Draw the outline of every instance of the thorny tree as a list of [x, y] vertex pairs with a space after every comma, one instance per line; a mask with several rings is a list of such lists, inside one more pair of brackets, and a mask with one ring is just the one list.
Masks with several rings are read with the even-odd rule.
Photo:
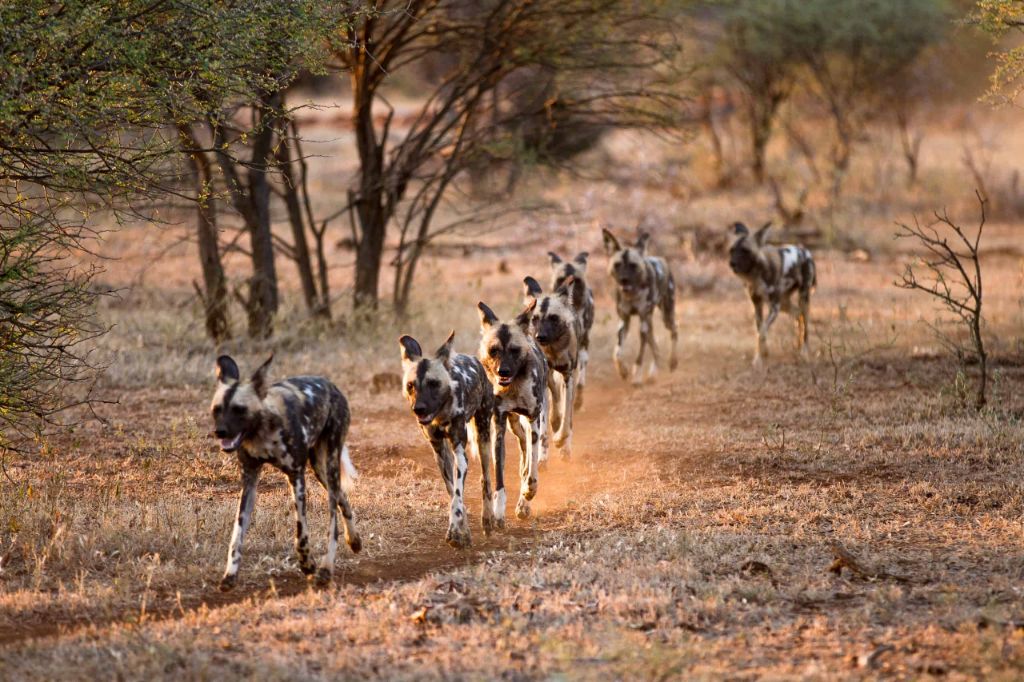
[[[664, 126], [676, 92], [666, 77], [676, 48], [668, 22], [658, 22], [653, 3], [622, 3], [615, 0], [488, 0], [476, 4], [460, 0], [396, 0], [355, 4], [336, 56], [350, 74], [353, 118], [360, 169], [349, 199], [357, 253], [354, 294], [356, 307], [371, 308], [377, 306], [381, 268], [390, 226], [399, 230], [393, 300], [399, 311], [407, 305], [418, 259], [432, 237], [450, 227], [432, 228], [442, 201], [463, 172], [472, 165], [518, 154], [528, 142], [543, 151], [532, 136], [561, 141], [582, 127], [592, 130], [612, 126]], [[426, 97], [404, 121], [396, 121], [395, 112], [381, 91], [387, 80], [402, 71], [420, 67], [429, 57], [437, 68]]]
[[982, 274], [979, 259], [979, 245], [986, 219], [986, 199], [976, 191], [980, 212], [979, 223], [973, 239], [943, 211], [935, 214], [936, 222], [930, 225], [921, 225], [916, 219], [913, 225], [900, 224], [896, 237], [913, 239], [926, 250], [918, 264], [907, 264], [898, 286], [905, 289], [921, 291], [936, 299], [959, 320], [968, 332], [970, 345], [966, 346], [955, 338], [933, 327], [940, 342], [955, 354], [964, 375], [969, 359], [977, 360], [980, 374], [973, 403], [978, 410], [987, 402], [987, 354], [982, 336], [983, 322], [982, 310], [983, 298]]

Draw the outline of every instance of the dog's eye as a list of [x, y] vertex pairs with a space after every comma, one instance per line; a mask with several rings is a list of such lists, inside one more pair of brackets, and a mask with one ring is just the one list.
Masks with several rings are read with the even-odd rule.
[[520, 347], [513, 346], [509, 348], [509, 353], [513, 355], [518, 355], [520, 351]]
[[219, 405], [215, 405], [212, 410], [212, 414], [215, 416], [219, 416], [220, 415], [222, 411], [222, 407]]
[[230, 409], [232, 414], [240, 416], [245, 415], [247, 410], [244, 406], [240, 405], [232, 405]]
[[435, 379], [432, 379], [427, 382], [428, 387], [432, 389], [436, 389], [440, 388], [440, 381], [439, 381]]
[[411, 393], [415, 390], [415, 386], [414, 382], [408, 382], [406, 385], [406, 391], [410, 393]]
[[489, 356], [493, 358], [498, 357], [500, 353], [500, 348], [496, 346], [495, 347], [491, 347], [489, 350]]

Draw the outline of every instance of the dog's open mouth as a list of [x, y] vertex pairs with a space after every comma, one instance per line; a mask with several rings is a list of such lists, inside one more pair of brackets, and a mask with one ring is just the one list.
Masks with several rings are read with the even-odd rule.
[[513, 379], [512, 377], [498, 377], [498, 384], [502, 386], [508, 386], [512, 383]]
[[436, 412], [418, 418], [419, 423], [425, 425], [431, 423], [436, 416]]
[[242, 432], [231, 438], [226, 438], [220, 439], [220, 444], [223, 451], [230, 452], [237, 450], [241, 443], [242, 439]]

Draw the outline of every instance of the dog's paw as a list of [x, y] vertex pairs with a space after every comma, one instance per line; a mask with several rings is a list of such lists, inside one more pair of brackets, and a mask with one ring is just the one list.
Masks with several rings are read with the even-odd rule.
[[525, 497], [520, 497], [520, 498], [516, 506], [516, 515], [518, 519], [525, 520], [529, 518], [530, 514], [530, 505]]
[[328, 587], [332, 581], [332, 572], [330, 568], [326, 567], [320, 567], [317, 571], [315, 577], [316, 586], [321, 588]]
[[358, 534], [354, 534], [354, 535], [346, 537], [346, 541], [349, 547], [352, 552], [358, 554], [362, 550], [361, 538]]
[[300, 569], [304, 575], [308, 577], [312, 575], [317, 571], [317, 565], [310, 560], [300, 560], [299, 565]]
[[232, 590], [236, 586], [237, 582], [237, 573], [232, 575], [225, 575], [220, 581], [219, 586], [219, 590], [223, 592], [227, 592]]
[[448, 527], [445, 539], [450, 546], [457, 549], [463, 549], [471, 546], [471, 536], [468, 528], [460, 525], [453, 524]]

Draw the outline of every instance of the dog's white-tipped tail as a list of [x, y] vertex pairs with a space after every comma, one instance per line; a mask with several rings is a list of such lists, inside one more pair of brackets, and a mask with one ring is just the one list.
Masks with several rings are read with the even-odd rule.
[[342, 449], [341, 458], [342, 467], [341, 478], [341, 484], [346, 493], [350, 491], [354, 487], [355, 481], [358, 477], [358, 473], [355, 468], [351, 460], [348, 446], [344, 445]]

